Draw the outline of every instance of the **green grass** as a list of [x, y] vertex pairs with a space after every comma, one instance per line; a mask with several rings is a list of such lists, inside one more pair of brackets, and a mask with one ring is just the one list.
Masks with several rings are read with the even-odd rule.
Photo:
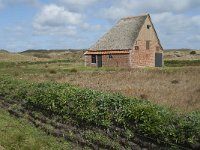
[[7, 150], [66, 150], [70, 149], [69, 150], [73, 149], [72, 145], [69, 143], [60, 139], [58, 139], [46, 134], [40, 130], [31, 126], [26, 120], [18, 119], [15, 118], [11, 116], [5, 111], [0, 108], [0, 145], [4, 147]]
[[165, 60], [164, 63], [166, 67], [176, 67], [191, 66], [200, 66], [200, 60]]
[[110, 94], [87, 89], [78, 88], [78, 87], [67, 84], [47, 83], [34, 83], [15, 80], [5, 77], [0, 77], [0, 94], [12, 100], [14, 99], [23, 102], [27, 109], [37, 109], [50, 114], [56, 114], [63, 118], [71, 117], [81, 124], [100, 126], [108, 129], [114, 125], [122, 126], [134, 134], [135, 131], [152, 138], [159, 142], [163, 142], [169, 144], [183, 144], [181, 143], [193, 144], [199, 142], [200, 128], [200, 112], [193, 112], [186, 114], [181, 114], [171, 109], [166, 108], [147, 101], [127, 97], [117, 94]]
[[3, 75], [3, 74], [10, 75], [15, 77], [17, 76], [21, 76], [31, 74], [54, 74], [65, 74], [81, 72], [95, 72], [112, 71], [116, 71], [121, 69], [119, 68], [110, 68], [104, 67], [100, 68], [92, 67], [86, 67], [81, 63], [69, 62], [66, 60], [55, 60], [53, 61], [35, 62], [0, 62], [0, 74]]

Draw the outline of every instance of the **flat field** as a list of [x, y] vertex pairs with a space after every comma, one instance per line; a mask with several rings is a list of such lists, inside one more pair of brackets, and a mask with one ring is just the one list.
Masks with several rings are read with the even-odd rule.
[[[37, 82], [53, 81], [61, 83], [68, 83], [100, 91], [109, 92], [120, 93], [126, 96], [142, 98], [143, 99], [149, 100], [162, 105], [175, 108], [184, 112], [200, 109], [200, 62], [197, 58], [199, 57], [199, 51], [194, 55], [185, 50], [186, 51], [168, 51], [164, 53], [168, 58], [170, 54], [170, 59], [166, 58], [169, 67], [157, 68], [138, 68], [134, 69], [112, 68], [96, 68], [84, 67], [83, 56], [83, 51], [69, 52], [35, 52], [16, 54], [8, 54], [3, 58], [8, 61], [0, 61], [0, 73], [1, 75], [5, 74], [13, 76], [18, 79], [31, 80]], [[22, 57], [37, 57], [38, 61], [23, 61], [25, 60], [19, 61]], [[183, 55], [182, 63], [176, 59], [178, 53], [182, 55], [178, 58], [180, 59]], [[17, 55], [11, 59], [10, 59], [9, 55]], [[189, 60], [183, 60], [183, 59], [190, 58]], [[191, 59], [193, 56], [195, 60]], [[13, 58], [17, 60], [15, 62]]]
[[[185, 51], [169, 51], [165, 52], [165, 66], [161, 68], [149, 68], [151, 67], [130, 69], [124, 68], [93, 68], [84, 66], [83, 51], [28, 51], [21, 53], [13, 53], [5, 52], [0, 52], [0, 135], [5, 136], [2, 140], [0, 137], [0, 149], [89, 149], [158, 149], [162, 148], [183, 149], [200, 149], [200, 81], [200, 65], [199, 52]], [[40, 129], [33, 128], [30, 124], [34, 126]], [[173, 109], [165, 108], [169, 107]]]

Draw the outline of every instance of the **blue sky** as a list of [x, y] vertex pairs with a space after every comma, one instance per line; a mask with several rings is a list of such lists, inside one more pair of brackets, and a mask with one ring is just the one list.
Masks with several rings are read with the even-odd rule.
[[93, 44], [122, 17], [129, 16], [140, 15], [148, 12], [151, 14], [152, 20], [159, 36], [161, 43], [165, 49], [172, 48], [187, 48], [200, 49], [200, 0], [141, 0], [60, 0], [0, 0], [0, 49], [6, 49], [15, 52], [22, 51], [28, 49], [64, 49], [73, 48], [71, 49], [88, 48]]

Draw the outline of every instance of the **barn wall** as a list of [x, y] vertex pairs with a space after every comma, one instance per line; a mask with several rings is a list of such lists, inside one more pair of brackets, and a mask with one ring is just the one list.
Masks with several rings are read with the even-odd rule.
[[109, 58], [109, 55], [102, 55], [102, 62], [103, 66], [110, 67], [129, 67], [129, 54], [112, 54], [112, 58]]
[[[102, 55], [102, 66], [105, 67], [126, 67], [126, 68], [130, 66], [129, 63], [129, 54], [112, 54], [112, 58], [109, 58], [109, 55]], [[91, 55], [85, 55], [85, 66], [95, 67], [98, 65], [96, 64], [91, 63]]]
[[95, 64], [97, 63], [91, 63], [91, 55], [85, 55], [85, 66], [94, 67], [98, 66]]
[[[146, 66], [154, 67], [155, 65], [155, 52], [161, 52], [162, 54], [161, 46], [160, 48], [159, 42], [157, 38], [157, 37], [150, 20], [151, 19], [147, 18], [139, 33], [138, 37], [135, 42], [134, 45], [133, 49], [131, 52], [130, 57], [130, 61], [131, 67]], [[150, 41], [150, 47], [147, 51], [146, 46], [146, 42], [147, 40]], [[151, 25], [152, 26], [148, 29], [147, 30], [147, 25]], [[137, 50], [135, 50], [135, 46], [137, 46], [140, 48]]]

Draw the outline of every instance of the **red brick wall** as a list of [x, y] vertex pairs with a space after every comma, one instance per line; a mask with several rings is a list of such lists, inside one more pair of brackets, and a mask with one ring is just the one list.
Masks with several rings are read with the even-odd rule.
[[[158, 52], [163, 53], [159, 44], [159, 42], [156, 36], [156, 34], [153, 28], [153, 26], [149, 18], [147, 18], [134, 44], [133, 50], [130, 51], [130, 64], [132, 68], [135, 67], [142, 67], [147, 66], [154, 67], [155, 65], [155, 53]], [[147, 40], [150, 41], [150, 48], [148, 49], [146, 49], [146, 42]], [[148, 29], [147, 30], [147, 25], [151, 25], [152, 26]], [[135, 50], [135, 46], [137, 46], [140, 48], [137, 50]]]
[[[129, 62], [129, 54], [112, 54], [112, 58], [109, 58], [109, 55], [102, 55], [102, 66], [105, 67], [130, 67]], [[91, 55], [85, 55], [85, 66], [88, 66], [93, 67], [98, 65], [96, 64], [91, 63]]]
[[92, 55], [85, 55], [85, 66], [94, 67], [98, 66], [97, 65], [96, 63], [91, 63], [91, 59], [92, 61], [91, 56]]
[[[130, 50], [130, 54], [117, 54], [113, 55], [112, 54], [113, 58], [109, 58], [109, 55], [102, 55], [102, 64], [103, 66], [114, 67], [132, 67], [130, 68], [137, 67], [142, 67], [147, 66], [154, 67], [155, 65], [155, 54], [156, 52], [163, 53], [163, 51], [161, 47], [160, 46], [159, 41], [156, 35], [156, 33], [150, 20], [150, 18], [147, 18], [145, 21], [144, 25], [143, 25], [135, 42], [133, 48], [133, 50]], [[86, 56], [85, 62], [86, 66], [96, 66], [96, 64], [91, 64], [91, 55], [86, 55], [85, 58]], [[150, 45], [149, 49], [146, 49], [146, 41], [150, 41]], [[152, 26], [148, 29], [147, 30], [147, 25], [151, 25]], [[135, 46], [137, 46], [140, 48], [137, 50], [135, 50]]]
[[155, 55], [157, 43], [158, 42], [150, 41], [150, 47], [147, 51], [146, 46], [146, 41], [139, 41], [141, 42], [137, 42], [137, 46], [139, 46], [139, 50], [132, 50], [131, 53], [130, 58], [131, 58], [130, 62], [131, 60], [131, 67], [146, 66], [154, 67], [155, 65]]
[[102, 60], [103, 66], [110, 67], [129, 67], [129, 54], [112, 54], [112, 58], [109, 58], [109, 55], [102, 55]]

